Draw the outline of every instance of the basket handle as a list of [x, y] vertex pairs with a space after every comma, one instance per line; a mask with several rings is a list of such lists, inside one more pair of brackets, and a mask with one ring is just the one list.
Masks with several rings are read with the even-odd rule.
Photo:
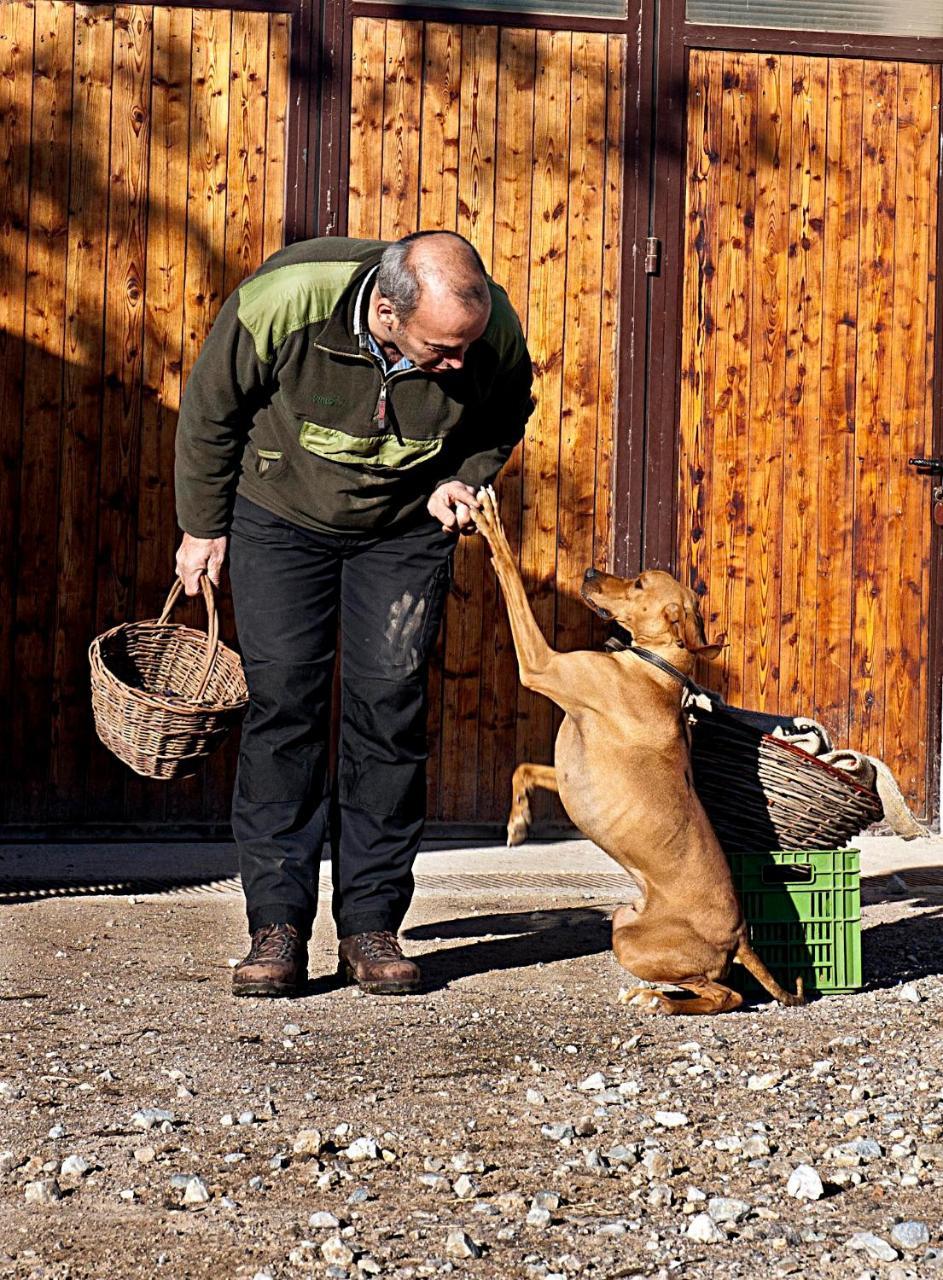
[[[196, 702], [202, 701], [216, 658], [219, 644], [219, 623], [212, 583], [206, 574], [201, 574], [200, 581], [208, 618], [207, 637], [199, 687], [195, 697]], [[159, 625], [167, 622], [183, 588], [182, 579], [178, 576], [171, 588], [158, 621]]]

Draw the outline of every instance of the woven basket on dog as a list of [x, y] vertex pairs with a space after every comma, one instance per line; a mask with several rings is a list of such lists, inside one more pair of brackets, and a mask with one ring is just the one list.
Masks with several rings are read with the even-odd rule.
[[842, 848], [848, 840], [884, 815], [879, 796], [840, 770], [715, 708], [707, 713], [693, 715], [691, 751], [695, 789], [726, 853], [762, 851]]
[[179, 577], [171, 589], [160, 618], [118, 626], [95, 638], [90, 647], [92, 703], [96, 730], [103, 744], [139, 775], [167, 780], [194, 774], [204, 758], [220, 746], [228, 732], [240, 721], [248, 703], [248, 692], [239, 655], [219, 642], [218, 619], [212, 586], [205, 575], [200, 579], [208, 617], [207, 633], [168, 621], [183, 586]]

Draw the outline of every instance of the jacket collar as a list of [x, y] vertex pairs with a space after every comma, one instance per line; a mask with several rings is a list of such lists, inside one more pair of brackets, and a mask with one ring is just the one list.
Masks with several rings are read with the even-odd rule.
[[342, 294], [317, 338], [318, 345], [338, 354], [356, 356], [363, 355], [357, 330], [356, 303], [362, 286], [370, 274], [376, 270], [382, 251], [382, 247], [368, 258], [352, 278]]

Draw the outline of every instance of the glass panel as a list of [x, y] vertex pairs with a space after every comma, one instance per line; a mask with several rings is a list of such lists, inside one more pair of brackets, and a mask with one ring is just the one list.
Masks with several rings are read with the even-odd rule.
[[[444, 5], [441, 0], [409, 0], [414, 7], [442, 10], [464, 10], [471, 9], [520, 13], [572, 16], [576, 19], [585, 18], [625, 18], [627, 14], [627, 0], [571, 0], [452, 0]], [[397, 0], [386, 0], [393, 4]]]
[[744, 27], [795, 29], [903, 36], [943, 37], [943, 2], [939, 0], [686, 0], [686, 17], [689, 22]]

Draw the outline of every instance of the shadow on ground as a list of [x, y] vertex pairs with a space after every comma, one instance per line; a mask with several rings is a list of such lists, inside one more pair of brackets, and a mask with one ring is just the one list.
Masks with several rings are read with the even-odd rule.
[[914, 903], [915, 908], [933, 908], [910, 918], [872, 926], [862, 933], [862, 961], [864, 990], [883, 990], [907, 981], [912, 981], [940, 973], [943, 968], [943, 948], [941, 944], [943, 906], [917, 899]]

